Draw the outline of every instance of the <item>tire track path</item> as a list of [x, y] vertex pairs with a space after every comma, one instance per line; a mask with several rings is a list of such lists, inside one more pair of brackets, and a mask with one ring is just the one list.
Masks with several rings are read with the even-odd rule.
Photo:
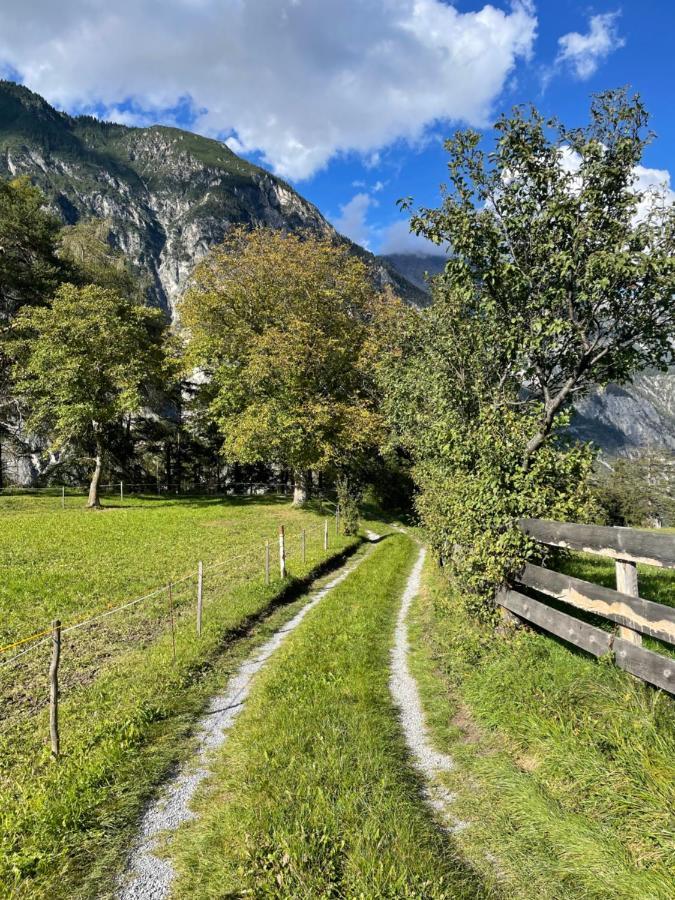
[[425, 801], [450, 824], [445, 827], [452, 832], [460, 831], [469, 825], [452, 815], [451, 808], [456, 797], [441, 784], [439, 776], [452, 770], [455, 764], [450, 756], [435, 749], [429, 737], [422, 703], [418, 687], [409, 667], [409, 642], [408, 617], [411, 605], [420, 592], [422, 572], [426, 557], [426, 547], [420, 547], [419, 554], [407, 581], [397, 619], [391, 658], [390, 692], [399, 710], [401, 727], [415, 766], [422, 775], [425, 785]]
[[[139, 839], [132, 851], [117, 895], [120, 900], [162, 900], [168, 896], [175, 871], [170, 860], [156, 855], [161, 838], [195, 816], [190, 809], [190, 803], [200, 783], [210, 774], [208, 759], [211, 753], [223, 744], [237, 717], [244, 707], [254, 678], [283, 643], [289, 634], [297, 628], [305, 617], [323, 598], [341, 583], [368, 557], [375, 547], [371, 546], [360, 557], [345, 564], [329, 582], [317, 590], [310, 592], [308, 602], [254, 654], [242, 664], [236, 674], [230, 679], [224, 692], [212, 698], [208, 710], [198, 724], [196, 753], [165, 786], [159, 797], [148, 807], [141, 822]], [[368, 531], [368, 539], [375, 542], [380, 536]]]

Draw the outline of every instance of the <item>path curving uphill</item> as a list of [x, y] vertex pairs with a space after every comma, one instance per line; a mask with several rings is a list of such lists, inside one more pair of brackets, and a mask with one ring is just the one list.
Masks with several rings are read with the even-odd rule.
[[[308, 602], [250, 658], [242, 664], [237, 673], [228, 683], [226, 690], [212, 699], [207, 712], [199, 722], [196, 753], [167, 784], [161, 794], [147, 809], [141, 823], [139, 840], [132, 851], [118, 893], [119, 900], [161, 900], [168, 897], [174, 875], [173, 867], [170, 860], [156, 855], [161, 839], [168, 833], [177, 829], [182, 823], [194, 818], [190, 804], [198, 786], [211, 773], [208, 766], [210, 754], [223, 744], [238, 715], [243, 709], [255, 676], [281, 646], [289, 634], [297, 628], [308, 613], [329, 593], [349, 576], [367, 557], [373, 550], [372, 545], [358, 558], [343, 565], [328, 583], [309, 594]], [[375, 542], [380, 536], [368, 531], [368, 539]]]

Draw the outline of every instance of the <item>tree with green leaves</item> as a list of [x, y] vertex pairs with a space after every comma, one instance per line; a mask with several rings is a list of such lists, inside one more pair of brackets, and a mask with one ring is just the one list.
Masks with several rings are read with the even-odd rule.
[[0, 179], [0, 487], [3, 475], [2, 449], [3, 439], [14, 443], [20, 418], [11, 381], [12, 356], [11, 343], [8, 339], [11, 323], [20, 308], [26, 305], [38, 305], [46, 303], [66, 274], [67, 266], [57, 255], [58, 237], [60, 222], [44, 209], [44, 195], [25, 177], [12, 180]]
[[73, 448], [94, 461], [87, 506], [91, 508], [100, 508], [99, 491], [100, 478], [112, 435], [125, 417], [139, 412], [146, 402], [148, 388], [165, 376], [164, 336], [165, 323], [161, 312], [143, 306], [113, 290], [95, 285], [79, 286], [66, 284], [59, 288], [49, 306], [23, 308], [16, 318], [13, 329], [17, 346], [17, 360], [14, 370], [16, 390], [27, 413], [27, 427], [36, 433], [46, 435], [54, 449]]
[[379, 303], [387, 302], [378, 295], [365, 263], [329, 239], [262, 229], [235, 229], [197, 268], [179, 309], [180, 321], [187, 335], [187, 361], [203, 373], [201, 400], [223, 437], [223, 454], [228, 462], [263, 463], [291, 469], [295, 481], [294, 503], [303, 503], [308, 493], [308, 472], [340, 468], [350, 459], [378, 445], [383, 427], [374, 386], [369, 324]]
[[447, 142], [449, 178], [440, 208], [419, 210], [411, 220], [412, 230], [449, 249], [446, 271], [433, 282], [433, 307], [403, 324], [399, 349], [381, 368], [388, 412], [399, 440], [412, 454], [420, 495], [417, 503], [440, 556], [454, 561], [466, 582], [485, 601], [505, 574], [517, 570], [529, 549], [515, 524], [519, 516], [588, 517], [595, 513], [588, 482], [593, 454], [564, 438], [571, 402], [597, 385], [623, 381], [647, 365], [663, 369], [672, 361], [675, 326], [675, 213], [661, 198], [644, 196], [636, 187], [636, 169], [648, 140], [646, 112], [638, 98], [612, 91], [593, 98], [590, 125], [572, 130], [531, 110], [517, 109], [497, 122], [493, 149], [485, 149], [477, 132], [463, 131]]

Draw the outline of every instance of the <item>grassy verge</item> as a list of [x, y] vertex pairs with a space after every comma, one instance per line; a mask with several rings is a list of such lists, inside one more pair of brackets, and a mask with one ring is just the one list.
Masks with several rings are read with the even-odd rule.
[[178, 897], [202, 898], [254, 896], [320, 900], [331, 897], [370, 898], [441, 898], [482, 896], [480, 887], [458, 862], [451, 838], [434, 823], [420, 799], [417, 777], [409, 764], [388, 689], [389, 657], [395, 614], [416, 548], [406, 536], [389, 536], [344, 583], [332, 592], [289, 639], [260, 677], [195, 806], [200, 818], [179, 833], [170, 848], [181, 877], [174, 891]]
[[412, 620], [413, 663], [434, 738], [457, 761], [456, 771], [446, 777], [447, 787], [457, 795], [454, 813], [472, 824], [457, 837], [463, 853], [486, 878], [512, 898], [596, 898], [665, 900], [675, 895], [675, 835], [672, 827], [675, 804], [675, 703], [607, 663], [599, 663], [549, 637], [527, 630], [501, 638], [469, 619], [431, 562], [426, 569], [424, 592], [415, 605]]
[[[275, 503], [192, 501], [149, 507], [141, 505], [98, 513], [68, 511], [36, 517], [31, 513], [12, 513], [4, 520], [1, 547], [11, 573], [2, 602], [19, 622], [30, 623], [30, 605], [21, 591], [12, 596], [10, 586], [39, 578], [60, 588], [63, 605], [69, 597], [72, 616], [80, 611], [72, 586], [89, 585], [88, 568], [96, 558], [108, 571], [112, 597], [141, 593], [148, 568], [161, 581], [196, 556], [209, 560], [235, 552], [237, 563], [207, 573], [202, 637], [195, 634], [193, 581], [175, 593], [174, 634], [170, 631], [165, 594], [64, 638], [61, 711], [62, 757], [55, 763], [49, 757], [47, 712], [44, 706], [48, 644], [0, 671], [0, 896], [51, 897], [105, 896], [111, 869], [119, 860], [122, 844], [155, 784], [179, 756], [192, 722], [206, 699], [238, 658], [237, 642], [256, 639], [274, 605], [297, 589], [325, 558], [319, 516]], [[261, 566], [261, 540], [281, 522], [294, 524], [288, 531], [289, 578], [265, 586]], [[307, 561], [301, 562], [299, 525], [317, 525], [315, 538], [307, 541]], [[336, 556], [358, 543], [332, 534], [329, 555]], [[132, 572], [140, 572], [138, 583], [131, 579]]]

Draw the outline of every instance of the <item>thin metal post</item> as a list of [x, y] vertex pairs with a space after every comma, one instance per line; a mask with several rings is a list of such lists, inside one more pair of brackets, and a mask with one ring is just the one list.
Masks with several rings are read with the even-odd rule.
[[58, 724], [58, 701], [59, 697], [58, 678], [58, 672], [61, 648], [61, 620], [54, 620], [52, 624], [52, 638], [53, 644], [52, 655], [49, 672], [50, 686], [50, 731], [52, 756], [57, 759], [60, 754], [60, 740]]
[[303, 566], [306, 562], [306, 533], [305, 529], [302, 529], [301, 534], [301, 544], [302, 558]]
[[120, 499], [122, 503], [124, 500], [124, 496], [123, 483], [121, 480], [120, 485]]
[[65, 509], [65, 486], [62, 486], [62, 498], [61, 496], [62, 504], [62, 509]]
[[203, 564], [201, 560], [198, 563], [197, 603], [197, 635], [200, 636], [202, 629], [203, 590]]
[[325, 519], [324, 524], [324, 551], [328, 551], [328, 534], [329, 528], [328, 523], [328, 519]]

